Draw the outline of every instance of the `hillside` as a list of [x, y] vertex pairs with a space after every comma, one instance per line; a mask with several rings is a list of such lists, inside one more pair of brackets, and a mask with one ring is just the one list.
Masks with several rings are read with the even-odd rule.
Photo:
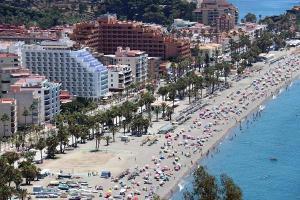
[[192, 12], [196, 6], [195, 4], [180, 0], [138, 0], [140, 1], [132, 0], [103, 0], [101, 1], [93, 0], [18, 0], [10, 1], [12, 0], [5, 0], [0, 3], [0, 23], [16, 24], [37, 25], [43, 28], [48, 28], [52, 26], [68, 23], [75, 23], [79, 21], [94, 19], [98, 17], [99, 15], [107, 13], [115, 13], [122, 19], [135, 20], [166, 25], [170, 25], [175, 18], [192, 19]]

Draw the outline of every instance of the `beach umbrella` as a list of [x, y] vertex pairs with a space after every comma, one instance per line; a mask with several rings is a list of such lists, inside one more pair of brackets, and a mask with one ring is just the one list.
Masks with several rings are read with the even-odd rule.
[[138, 196], [135, 195], [132, 199], [133, 200], [138, 200]]

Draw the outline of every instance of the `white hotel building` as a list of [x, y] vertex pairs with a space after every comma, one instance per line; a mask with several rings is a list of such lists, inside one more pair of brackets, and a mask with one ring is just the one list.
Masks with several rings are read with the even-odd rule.
[[22, 65], [25, 67], [30, 69], [33, 73], [37, 73], [46, 76], [51, 81], [60, 82], [62, 89], [67, 90], [73, 95], [80, 97], [98, 99], [106, 95], [108, 91], [108, 71], [106, 67], [95, 58], [93, 56], [87, 49], [75, 50], [71, 50], [71, 45], [64, 41], [60, 41], [58, 42], [43, 42], [39, 45], [24, 45], [22, 48]]

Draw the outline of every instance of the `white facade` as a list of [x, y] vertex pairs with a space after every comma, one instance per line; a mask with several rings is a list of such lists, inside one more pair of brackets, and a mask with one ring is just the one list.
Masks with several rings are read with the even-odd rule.
[[59, 42], [46, 42], [39, 45], [24, 45], [22, 49], [22, 62], [23, 66], [29, 68], [33, 73], [37, 73], [46, 76], [51, 81], [60, 82], [63, 90], [68, 90], [73, 95], [80, 97], [91, 98], [97, 99], [103, 97], [108, 91], [108, 72], [106, 67], [95, 58], [94, 58], [90, 52], [85, 49], [82, 49], [77, 51], [71, 50], [69, 45], [61, 41]]
[[108, 82], [109, 90], [112, 91], [118, 91], [123, 90], [129, 86], [132, 82], [132, 77], [131, 68], [127, 65], [110, 65], [107, 67], [108, 71]]
[[[60, 111], [60, 101], [59, 97], [60, 91], [60, 83], [54, 83], [50, 82], [43, 76], [32, 75], [25, 78], [21, 78], [12, 85], [9, 92], [6, 96], [16, 99], [17, 103], [18, 111], [18, 122], [20, 125], [31, 124], [37, 124], [41, 125], [54, 119], [54, 118]], [[25, 109], [27, 110], [28, 116], [24, 116]]]
[[115, 55], [105, 55], [110, 62], [110, 64], [114, 64], [113, 65], [117, 64], [124, 65], [128, 65], [131, 69], [132, 73], [132, 77], [134, 82], [145, 83], [147, 79], [148, 63], [148, 56], [145, 52], [137, 50], [131, 50], [127, 46], [127, 48], [123, 50], [122, 47], [118, 47], [116, 52]]

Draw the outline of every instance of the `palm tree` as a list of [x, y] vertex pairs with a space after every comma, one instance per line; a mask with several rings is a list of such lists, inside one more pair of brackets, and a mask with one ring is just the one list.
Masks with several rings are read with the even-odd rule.
[[34, 111], [36, 110], [38, 103], [35, 99], [32, 104], [31, 104], [29, 108], [31, 115], [32, 124], [34, 124], [34, 119], [33, 121], [34, 115]]
[[161, 103], [162, 114], [162, 118], [166, 117], [165, 116], [165, 112], [167, 107], [167, 104], [164, 102]]
[[40, 157], [41, 155], [40, 160], [41, 158], [41, 163], [43, 163], [43, 149], [46, 148], [46, 140], [44, 138], [40, 138], [37, 143], [36, 146], [36, 147], [40, 152]]
[[223, 65], [223, 72], [225, 79], [225, 84], [227, 84], [227, 79], [229, 74], [231, 70], [231, 66], [230, 65], [228, 62], [224, 62]]
[[52, 135], [46, 139], [47, 151], [47, 157], [50, 158], [54, 158], [56, 153], [56, 147], [58, 146], [59, 142], [55, 135], [54, 134], [50, 134]]
[[96, 146], [95, 147], [96, 150], [99, 150], [100, 142], [103, 138], [100, 133], [101, 132], [96, 132], [96, 136], [95, 143]]
[[22, 200], [24, 200], [27, 196], [28, 193], [26, 189], [20, 189], [18, 192], [18, 197]]
[[[56, 127], [58, 128], [57, 134], [56, 136], [59, 141], [59, 143], [60, 153], [64, 153], [64, 147], [67, 142], [68, 144], [69, 139], [67, 138], [69, 138], [69, 134], [68, 129], [67, 127], [62, 124], [64, 123], [58, 123], [60, 124]], [[79, 125], [75, 125], [76, 129]], [[76, 133], [80, 133], [78, 132], [80, 131], [76, 132]]]
[[171, 121], [172, 119], [173, 109], [169, 107], [167, 107], [166, 115], [168, 116], [168, 120]]
[[176, 74], [177, 68], [177, 64], [174, 62], [172, 62], [170, 67], [171, 67], [173, 77], [175, 82], [176, 82], [177, 75]]
[[29, 116], [29, 112], [27, 108], [25, 107], [24, 106], [24, 110], [22, 114], [24, 117], [25, 125], [26, 127], [27, 121], [27, 117]]
[[119, 127], [115, 126], [111, 126], [113, 127], [109, 127], [111, 128], [109, 129], [112, 134], [113, 138], [112, 136], [113, 139], [113, 142], [115, 142], [115, 134], [119, 131]]
[[153, 94], [155, 89], [153, 84], [150, 83], [146, 85], [146, 88], [149, 93]]
[[173, 104], [173, 109], [174, 107], [176, 95], [176, 88], [174, 84], [172, 84], [171, 86], [170, 84], [169, 91], [169, 99], [172, 100]]
[[128, 127], [130, 124], [134, 114], [136, 113], [137, 109], [137, 105], [132, 102], [127, 101], [123, 103], [121, 107], [122, 112], [122, 116], [125, 117], [125, 121], [124, 119], [122, 123], [123, 126], [124, 132], [125, 135], [126, 128], [126, 126], [128, 131], [129, 128]]
[[106, 142], [106, 146], [108, 146], [111, 139], [111, 137], [109, 136], [105, 136], [104, 138]]
[[8, 115], [5, 113], [1, 116], [1, 120], [3, 125], [3, 136], [6, 137], [6, 126], [8, 126], [7, 123], [10, 119]]
[[154, 107], [154, 111], [156, 114], [156, 121], [158, 121], [158, 116], [161, 110], [160, 106], [156, 106]]
[[146, 110], [148, 111], [149, 118], [151, 121], [151, 103], [153, 103], [155, 101], [155, 97], [151, 94], [149, 92], [145, 92], [147, 93], [142, 94], [141, 99], [142, 103], [143, 101], [145, 106], [146, 106]]
[[38, 174], [39, 170], [35, 165], [28, 161], [24, 161], [20, 163], [19, 167], [21, 171], [22, 175], [25, 179], [26, 183], [26, 185], [30, 185], [31, 181], [35, 179], [33, 178], [36, 178]]
[[191, 102], [191, 88], [194, 81], [196, 75], [192, 72], [193, 73], [188, 73], [186, 77], [186, 83], [188, 87], [188, 91], [189, 105]]
[[161, 87], [159, 88], [157, 93], [162, 96], [162, 100], [165, 100], [165, 97], [168, 93], [168, 87]]
[[178, 92], [180, 99], [184, 99], [183, 98], [185, 95], [185, 90], [187, 86], [187, 81], [183, 78], [179, 78], [175, 85], [176, 89]]
[[199, 55], [199, 53], [196, 57], [195, 62], [196, 62], [196, 66], [198, 66], [198, 70], [200, 73], [200, 71], [203, 66], [204, 60], [204, 56], [203, 55]]

